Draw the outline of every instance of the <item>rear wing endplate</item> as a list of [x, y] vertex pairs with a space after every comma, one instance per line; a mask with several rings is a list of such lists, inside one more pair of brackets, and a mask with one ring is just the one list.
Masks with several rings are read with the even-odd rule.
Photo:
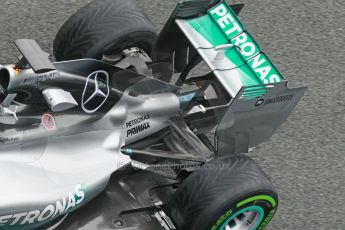
[[[223, 117], [216, 131], [216, 141], [217, 149], [220, 154], [227, 153], [245, 153], [249, 151], [249, 149], [258, 145], [269, 139], [273, 134], [286, 120], [307, 90], [307, 87], [304, 87], [292, 89], [287, 88], [287, 81], [282, 82], [263, 86], [255, 86], [243, 87], [232, 101], [228, 110]], [[259, 94], [265, 94], [258, 98], [251, 95]]]

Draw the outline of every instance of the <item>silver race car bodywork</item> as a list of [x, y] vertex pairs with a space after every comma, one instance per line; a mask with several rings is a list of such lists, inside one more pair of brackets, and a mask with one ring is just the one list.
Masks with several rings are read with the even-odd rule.
[[[178, 114], [180, 107], [179, 99], [174, 93], [168, 93], [134, 96], [127, 95], [131, 87], [126, 92], [122, 92], [121, 98], [110, 110], [98, 118], [91, 115], [43, 114], [39, 117], [21, 117], [20, 107], [17, 111], [18, 123], [28, 119], [31, 126], [22, 126], [23, 130], [11, 129], [3, 130], [1, 137], [1, 180], [4, 186], [1, 191], [1, 204], [0, 212], [2, 225], [17, 225], [40, 224], [74, 210], [82, 206], [104, 190], [112, 173], [130, 162], [130, 157], [121, 153], [121, 147], [150, 135], [168, 126], [167, 120]], [[165, 88], [161, 85], [170, 85], [151, 78], [142, 80], [142, 84], [160, 84], [160, 92]], [[32, 125], [36, 119], [38, 126]], [[45, 123], [46, 118], [52, 119]], [[87, 65], [91, 61], [85, 61]], [[90, 73], [91, 77], [95, 73]], [[120, 79], [120, 75], [116, 79]]]
[[[187, 89], [178, 84], [171, 84], [157, 78], [171, 74], [172, 63], [162, 63], [165, 52], [157, 48], [153, 64], [143, 71], [137, 69], [126, 69], [97, 60], [85, 59], [47, 64], [42, 55], [37, 55], [43, 62], [30, 58], [25, 43], [36, 49], [37, 53], [42, 52], [30, 41], [17, 42], [17, 46], [26, 58], [30, 68], [20, 69], [14, 65], [0, 66], [0, 84], [4, 95], [2, 99], [0, 122], [0, 179], [2, 186], [0, 192], [0, 230], [22, 230], [49, 227], [53, 229], [174, 229], [173, 225], [158, 206], [167, 201], [172, 192], [168, 189], [152, 191], [153, 187], [165, 186], [176, 180], [178, 172], [169, 169], [164, 172], [151, 168], [152, 161], [145, 159], [154, 157], [161, 165], [172, 159], [202, 164], [213, 158], [226, 154], [243, 153], [269, 139], [281, 124], [285, 121], [305, 92], [306, 88], [288, 89], [287, 82], [250, 38], [249, 46], [256, 51], [243, 51], [246, 47], [240, 48], [245, 38], [249, 40], [250, 35], [237, 23], [238, 35], [230, 34], [235, 31], [224, 27], [231, 23], [221, 17], [232, 18], [235, 14], [228, 5], [221, 3], [203, 16], [191, 19], [179, 17], [177, 10], [170, 21], [189, 42], [188, 47], [201, 57], [210, 68], [212, 76], [208, 75], [188, 81], [182, 77], [182, 83], [189, 85]], [[122, 211], [157, 205], [152, 211], [153, 220], [148, 214], [123, 215]], [[200, 140], [196, 134], [207, 134], [214, 131], [215, 149], [204, 147], [208, 144]], [[150, 150], [144, 150], [163, 140], [168, 149], [155, 148]], [[219, 101], [210, 99], [207, 93], [210, 89], [215, 91]], [[267, 65], [261, 66], [272, 73], [262, 72], [258, 77], [259, 67], [266, 61]], [[222, 39], [223, 34], [242, 37]], [[162, 41], [167, 30], [162, 31]], [[144, 159], [133, 157], [140, 154]], [[200, 87], [205, 80], [209, 83]], [[142, 170], [138, 176], [136, 169]], [[212, 31], [214, 40], [209, 36]], [[223, 23], [217, 26], [216, 22]]]

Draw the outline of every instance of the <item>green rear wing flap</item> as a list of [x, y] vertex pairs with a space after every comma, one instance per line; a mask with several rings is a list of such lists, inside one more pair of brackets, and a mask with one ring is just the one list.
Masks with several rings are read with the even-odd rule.
[[[233, 10], [225, 1], [210, 8], [203, 16], [189, 19], [176, 19], [176, 23], [182, 31], [211, 69], [222, 84], [232, 97], [235, 97], [242, 87], [275, 83], [283, 81], [284, 77], [276, 68], [251, 35], [246, 29]], [[256, 97], [261, 95], [252, 95]]]

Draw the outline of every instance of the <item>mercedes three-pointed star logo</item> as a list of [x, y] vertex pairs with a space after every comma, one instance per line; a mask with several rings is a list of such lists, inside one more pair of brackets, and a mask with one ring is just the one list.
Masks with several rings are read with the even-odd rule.
[[[109, 96], [110, 91], [109, 84], [109, 74], [105, 71], [101, 70], [91, 73], [87, 78], [87, 79], [84, 90], [83, 92], [81, 105], [84, 112], [91, 114], [97, 112], [101, 107], [107, 100]], [[92, 109], [88, 108], [87, 104], [97, 97], [102, 98], [104, 99], [96, 106], [96, 107]], [[91, 85], [94, 89], [93, 93], [90, 96], [86, 97], [86, 93], [91, 87]], [[107, 81], [104, 83], [98, 80], [101, 79]]]

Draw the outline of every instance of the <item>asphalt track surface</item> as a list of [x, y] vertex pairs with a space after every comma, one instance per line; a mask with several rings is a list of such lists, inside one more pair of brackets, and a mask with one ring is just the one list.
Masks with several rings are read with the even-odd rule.
[[[265, 144], [259, 147], [251, 154], [272, 178], [279, 190], [281, 202], [279, 211], [269, 229], [299, 230], [308, 229], [316, 229], [341, 230], [345, 229], [345, 93], [345, 1], [325, 0], [243, 0], [235, 2], [248, 4], [241, 15], [242, 20], [274, 62], [291, 83], [290, 86], [309, 85], [309, 90], [287, 123]], [[12, 63], [18, 54], [11, 43], [16, 38], [35, 38], [44, 50], [52, 52], [52, 45], [55, 34], [68, 16], [87, 3], [90, 0], [0, 0], [0, 63]], [[175, 6], [176, 0], [138, 0], [159, 31]]]

